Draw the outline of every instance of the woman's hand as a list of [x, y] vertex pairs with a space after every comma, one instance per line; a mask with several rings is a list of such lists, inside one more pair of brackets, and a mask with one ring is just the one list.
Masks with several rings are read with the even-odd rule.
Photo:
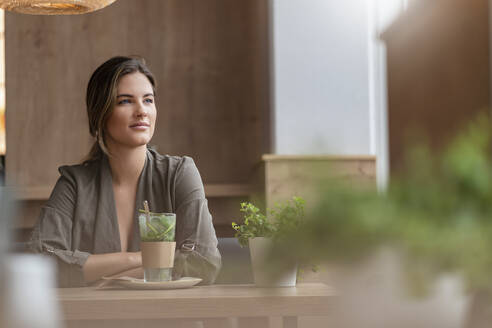
[[139, 267], [137, 268], [136, 268], [121, 272], [112, 276], [109, 277], [112, 278], [116, 278], [125, 276], [139, 279], [143, 279], [144, 277], [144, 272], [143, 267]]
[[[137, 267], [139, 268], [136, 268], [121, 272], [111, 276], [104, 278], [113, 278], [126, 277], [130, 277], [139, 279], [143, 279], [144, 277], [144, 271], [142, 267]], [[109, 279], [100, 279], [102, 280], [98, 280], [91, 285], [98, 288], [101, 288], [111, 283], [113, 281]]]

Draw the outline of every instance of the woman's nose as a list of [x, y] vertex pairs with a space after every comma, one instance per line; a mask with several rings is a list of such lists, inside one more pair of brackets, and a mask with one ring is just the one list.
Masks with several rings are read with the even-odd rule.
[[147, 114], [147, 109], [143, 101], [139, 101], [138, 103], [137, 101], [136, 115], [139, 116], [146, 116]]

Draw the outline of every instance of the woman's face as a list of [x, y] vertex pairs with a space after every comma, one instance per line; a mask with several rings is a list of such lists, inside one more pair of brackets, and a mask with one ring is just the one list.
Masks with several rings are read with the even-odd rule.
[[144, 74], [138, 72], [125, 75], [121, 78], [117, 87], [117, 96], [116, 103], [106, 125], [106, 143], [110, 151], [116, 148], [133, 148], [145, 145], [151, 140], [154, 132], [156, 116], [156, 110], [153, 90], [152, 85]]

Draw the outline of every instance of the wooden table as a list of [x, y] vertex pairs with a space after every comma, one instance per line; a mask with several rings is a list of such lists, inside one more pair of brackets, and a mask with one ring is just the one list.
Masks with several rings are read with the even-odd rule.
[[66, 288], [57, 290], [63, 314], [68, 323], [76, 321], [82, 322], [90, 320], [109, 320], [174, 319], [246, 317], [252, 318], [267, 317], [282, 317], [281, 323], [285, 327], [297, 327], [298, 316], [326, 316], [335, 296], [333, 289], [322, 283], [300, 283], [295, 287], [273, 288], [257, 288], [252, 285], [222, 285], [200, 286], [187, 289], [167, 290], [151, 290], [97, 289], [89, 287], [81, 288]]

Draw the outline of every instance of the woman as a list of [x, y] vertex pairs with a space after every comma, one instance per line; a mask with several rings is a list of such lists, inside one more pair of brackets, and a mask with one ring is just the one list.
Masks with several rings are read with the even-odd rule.
[[87, 89], [86, 101], [90, 133], [96, 140], [86, 161], [79, 165], [59, 167], [60, 176], [47, 204], [43, 207], [34, 230], [31, 242], [33, 250], [54, 255], [59, 265], [59, 280], [61, 286], [79, 286], [94, 282], [104, 276], [121, 275], [141, 277], [143, 272], [141, 255], [139, 251], [140, 236], [137, 221], [137, 212], [144, 200], [148, 200], [151, 212], [176, 212], [176, 252], [173, 273], [174, 279], [183, 276], [201, 277], [206, 284], [213, 283], [220, 267], [221, 260], [217, 245], [217, 241], [199, 173], [192, 159], [188, 157], [164, 156], [146, 147], [154, 132], [156, 118], [155, 95], [155, 80], [143, 61], [137, 58], [114, 57], [102, 64], [91, 76]]

